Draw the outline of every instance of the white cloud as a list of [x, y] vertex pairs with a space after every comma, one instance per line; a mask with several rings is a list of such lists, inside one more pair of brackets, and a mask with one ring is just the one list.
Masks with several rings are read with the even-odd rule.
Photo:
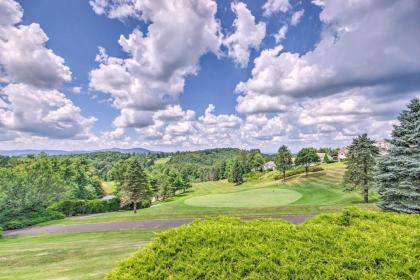
[[279, 30], [274, 36], [276, 43], [281, 43], [281, 41], [283, 41], [286, 37], [286, 36], [288, 29], [288, 25], [283, 25]]
[[8, 0], [0, 1], [0, 82], [6, 85], [0, 91], [0, 141], [20, 141], [19, 139], [36, 137], [56, 139], [89, 139], [90, 135], [90, 128], [96, 119], [92, 117], [88, 118], [82, 116], [80, 108], [76, 106], [57, 89], [62, 83], [71, 80], [71, 71], [64, 63], [64, 59], [58, 56], [50, 49], [46, 48], [47, 36], [37, 22], [29, 25], [17, 25], [21, 20], [24, 11], [17, 2]]
[[420, 37], [411, 36], [420, 32], [420, 26], [416, 18], [420, 11], [420, 2], [414, 0], [394, 1], [349, 1], [338, 4], [333, 1], [326, 2], [321, 13], [320, 18], [324, 24], [321, 41], [317, 45], [314, 50], [302, 55], [289, 52], [280, 53], [273, 50], [263, 51], [257, 59], [252, 74], [252, 78], [238, 86], [238, 90], [248, 93], [253, 92], [258, 92], [262, 94], [312, 95], [338, 92], [349, 87], [395, 82], [391, 79], [397, 76], [402, 77], [412, 75], [420, 72], [420, 53], [417, 47], [420, 43]]
[[301, 19], [304, 14], [304, 10], [303, 9], [298, 11], [297, 11], [293, 13], [290, 24], [293, 26], [295, 26], [299, 23]]
[[45, 47], [48, 37], [37, 23], [33, 23], [29, 25], [22, 25], [16, 26], [20, 21], [23, 14], [23, 10], [17, 2], [8, 0], [0, 2], [0, 82], [7, 83], [24, 83], [39, 87], [49, 88], [53, 88], [59, 85], [63, 82], [70, 81], [71, 77], [70, 69], [64, 63], [64, 59], [53, 53], [53, 51]]
[[82, 87], [76, 86], [77, 87], [73, 87], [71, 90], [71, 92], [77, 94], [81, 93], [82, 89]]
[[284, 13], [288, 11], [291, 7], [291, 6], [288, 0], [267, 0], [265, 4], [263, 6], [263, 13], [265, 16], [269, 16], [273, 14], [278, 12], [282, 12]]
[[264, 22], [255, 23], [255, 18], [247, 7], [247, 5], [241, 2], [232, 2], [231, 7], [232, 11], [235, 13], [236, 17], [235, 21], [233, 22], [234, 32], [228, 36], [224, 41], [224, 43], [228, 48], [228, 54], [242, 67], [246, 67], [249, 61], [250, 51], [251, 48], [258, 49], [266, 33], [266, 26]]
[[31, 135], [43, 136], [53, 138], [62, 139], [66, 138], [85, 139], [89, 138], [89, 128], [96, 120], [94, 117], [86, 118], [81, 115], [81, 110], [77, 107], [61, 93], [54, 89], [49, 90], [37, 88], [29, 85], [21, 84], [10, 84], [1, 90], [0, 93], [4, 95], [6, 100], [6, 106], [0, 107], [0, 127], [11, 131], [27, 133]]
[[[143, 127], [152, 123], [153, 111], [163, 109], [168, 105], [176, 103], [179, 95], [183, 90], [186, 76], [196, 74], [199, 69], [199, 57], [208, 52], [212, 52], [218, 55], [221, 42], [220, 27], [219, 23], [215, 16], [217, 8], [215, 2], [209, 0], [191, 1], [131, 1], [120, 2], [133, 8], [136, 16], [149, 23], [146, 35], [136, 28], [127, 38], [123, 36], [119, 38], [119, 43], [124, 51], [128, 54], [129, 58], [123, 59], [108, 56], [102, 48], [96, 60], [101, 63], [98, 68], [90, 72], [90, 88], [111, 94], [114, 99], [114, 106], [121, 110], [121, 114], [113, 123], [119, 127]], [[113, 17], [110, 13], [118, 8], [119, 1], [104, 2], [99, 11]]]

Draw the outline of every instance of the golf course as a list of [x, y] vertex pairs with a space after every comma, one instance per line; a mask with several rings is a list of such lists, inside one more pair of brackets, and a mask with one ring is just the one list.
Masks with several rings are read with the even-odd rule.
[[[224, 180], [195, 183], [192, 189], [167, 200], [156, 204], [149, 208], [141, 209], [136, 215], [131, 211], [122, 211], [83, 216], [77, 216], [41, 224], [39, 227], [92, 224], [131, 221], [146, 221], [185, 218], [202, 218], [223, 215], [243, 217], [255, 217], [290, 215], [310, 216], [325, 212], [334, 212], [352, 205], [359, 207], [373, 209], [377, 207], [373, 204], [362, 204], [362, 196], [357, 192], [345, 192], [342, 183], [344, 163], [322, 164], [322, 171], [292, 176], [283, 181], [273, 179], [278, 175], [276, 171], [266, 172], [256, 179], [247, 181], [240, 185], [235, 185]], [[0, 279], [101, 279], [119, 262], [150, 242], [156, 234], [160, 232], [162, 228], [144, 228], [103, 231], [48, 234], [29, 236], [11, 236], [0, 239], [0, 265], [4, 268], [0, 272]], [[375, 201], [376, 197], [373, 193], [370, 200]]]

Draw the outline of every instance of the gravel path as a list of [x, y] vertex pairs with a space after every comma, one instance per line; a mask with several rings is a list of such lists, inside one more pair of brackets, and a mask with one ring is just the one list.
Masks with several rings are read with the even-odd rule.
[[[44, 234], [57, 233], [70, 233], [81, 232], [104, 231], [130, 229], [151, 229], [156, 228], [156, 229], [177, 227], [186, 224], [193, 222], [195, 218], [184, 218], [182, 219], [169, 219], [165, 220], [161, 219], [157, 220], [129, 221], [109, 222], [101, 223], [85, 224], [63, 225], [52, 225], [40, 227], [35, 226], [23, 229], [5, 231], [3, 235], [6, 236], [23, 236]], [[314, 217], [311, 215], [289, 215], [287, 216], [263, 216], [241, 217], [241, 219], [248, 220], [260, 218], [267, 218], [284, 219], [296, 224], [304, 222], [307, 218]]]

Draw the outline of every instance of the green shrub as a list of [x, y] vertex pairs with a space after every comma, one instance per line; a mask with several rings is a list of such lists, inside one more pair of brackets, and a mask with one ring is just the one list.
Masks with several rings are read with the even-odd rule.
[[0, 226], [0, 240], [2, 238], [3, 230], [2, 226], [1, 228]]
[[100, 213], [106, 212], [117, 211], [120, 209], [120, 202], [118, 198], [107, 200], [96, 199], [92, 200], [85, 200], [73, 199], [63, 200], [53, 204], [48, 208], [54, 210], [60, 212], [67, 216], [71, 216], [80, 215]]
[[264, 174], [264, 172], [258, 171], [252, 171], [250, 172], [245, 174], [244, 176], [244, 180], [247, 181], [260, 179]]
[[[300, 166], [286, 171], [286, 177], [288, 177], [296, 175], [305, 173], [305, 168], [304, 166]], [[315, 165], [317, 166], [310, 166], [308, 170], [310, 172], [316, 172], [325, 170], [321, 167], [321, 166]], [[278, 180], [283, 178], [283, 174], [278, 173], [274, 178], [276, 180]]]
[[6, 230], [13, 229], [18, 229], [48, 221], [66, 218], [62, 213], [55, 211], [51, 209], [42, 209], [34, 211], [30, 211], [23, 213], [16, 214], [9, 211], [2, 211], [0, 215], [0, 227]]
[[420, 216], [379, 212], [369, 212], [353, 210], [347, 210], [341, 213], [321, 215], [300, 225], [296, 225], [280, 220], [264, 220], [244, 221], [233, 218], [217, 218], [201, 221], [162, 233], [147, 247], [121, 263], [105, 278], [109, 280], [124, 279], [124, 280], [137, 279], [280, 279], [420, 279], [419, 240]]

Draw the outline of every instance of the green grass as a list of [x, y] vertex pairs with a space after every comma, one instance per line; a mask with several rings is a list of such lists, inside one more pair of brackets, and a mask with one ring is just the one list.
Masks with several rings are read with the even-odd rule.
[[155, 236], [155, 232], [151, 230], [122, 230], [120, 231], [55, 234], [21, 237], [6, 237], [0, 240], [0, 279], [4, 280], [8, 279], [12, 280], [37, 279], [70, 279], [74, 280], [83, 279], [103, 279], [104, 275], [110, 271], [120, 260], [129, 256], [138, 249], [143, 247]]
[[276, 188], [263, 188], [261, 189], [245, 190], [245, 191], [220, 194], [212, 194], [192, 197], [184, 201], [184, 203], [191, 206], [206, 207], [228, 207], [251, 208], [272, 207], [289, 204], [301, 198], [303, 196], [298, 192], [293, 190]]
[[[237, 186], [226, 181], [212, 181], [194, 184], [191, 191], [167, 200], [147, 209], [142, 209], [136, 214], [130, 211], [123, 211], [99, 214], [81, 217], [73, 217], [58, 221], [49, 222], [44, 224], [70, 224], [141, 220], [146, 219], [162, 219], [188, 217], [203, 217], [211, 215], [252, 216], [295, 214], [315, 214], [330, 211], [338, 211], [347, 206], [352, 205], [370, 209], [376, 209], [374, 204], [364, 204], [360, 192], [344, 192], [342, 184], [342, 178], [344, 171], [344, 163], [322, 165], [325, 171], [311, 173], [307, 176], [301, 174], [290, 177], [284, 182], [272, 179], [277, 175], [277, 172], [269, 172], [257, 180], [249, 181]], [[245, 191], [256, 191], [264, 188], [290, 190], [300, 193], [302, 197], [290, 204], [266, 207], [261, 202], [256, 206], [251, 208], [242, 206], [238, 207], [214, 207], [215, 205], [204, 207], [189, 205], [193, 201], [206, 199], [209, 197], [199, 198], [203, 196], [218, 194], [228, 194], [231, 198]], [[377, 198], [374, 193], [370, 198], [373, 203]], [[252, 200], [254, 196], [250, 195], [248, 199]], [[284, 198], [278, 197], [280, 203]]]
[[316, 280], [333, 279], [367, 279], [371, 280], [394, 279], [420, 279], [419, 240], [420, 217], [416, 215], [377, 212], [348, 209], [341, 213], [323, 215], [309, 220], [303, 224], [296, 225], [280, 220], [265, 220], [243, 221], [238, 219], [222, 217], [201, 221], [164, 232], [149, 245], [118, 265], [116, 269], [107, 276], [107, 280], [163, 279], [259, 279], [312, 279]]

